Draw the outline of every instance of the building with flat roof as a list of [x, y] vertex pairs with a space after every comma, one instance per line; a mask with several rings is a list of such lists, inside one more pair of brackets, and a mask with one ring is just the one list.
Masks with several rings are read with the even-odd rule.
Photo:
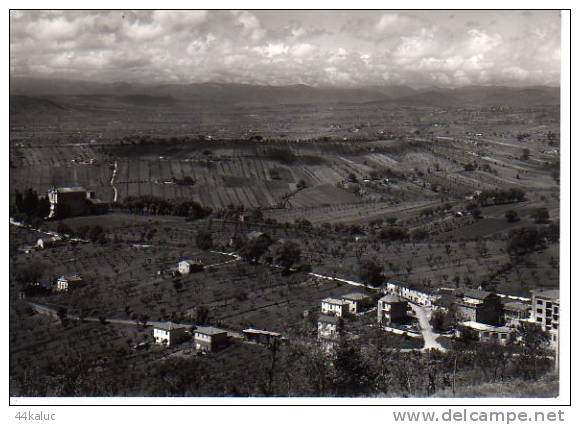
[[512, 340], [514, 333], [514, 329], [506, 326], [494, 326], [472, 321], [466, 321], [458, 324], [456, 332], [457, 336], [465, 336], [466, 333], [470, 333], [475, 336], [479, 341], [499, 344], [504, 345], [508, 343]]
[[559, 303], [560, 303], [559, 289], [540, 289], [531, 291], [532, 298], [531, 305], [531, 321], [541, 326], [542, 330], [547, 331], [550, 335], [550, 346], [555, 349], [559, 343], [560, 307]]

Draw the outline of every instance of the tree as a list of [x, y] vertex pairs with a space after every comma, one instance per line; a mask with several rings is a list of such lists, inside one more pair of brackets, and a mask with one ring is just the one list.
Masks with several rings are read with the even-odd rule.
[[201, 230], [197, 232], [196, 237], [196, 244], [199, 249], [205, 250], [209, 250], [213, 248], [213, 238], [212, 233], [206, 230]]
[[521, 354], [521, 360], [518, 364], [521, 373], [528, 379], [536, 379], [542, 372], [540, 367], [546, 359], [547, 350], [549, 346], [550, 336], [548, 332], [542, 330], [541, 326], [535, 323], [531, 323], [521, 322], [518, 330], [524, 350]]
[[523, 160], [528, 160], [530, 156], [530, 150], [528, 148], [524, 148], [521, 155], [520, 159]]
[[376, 258], [363, 258], [359, 264], [359, 276], [364, 282], [368, 282], [372, 285], [376, 286], [382, 283], [384, 279], [383, 272], [383, 266], [381, 266]]
[[509, 223], [513, 223], [519, 221], [519, 217], [516, 211], [514, 210], [508, 210], [505, 214], [505, 216], [507, 220]]
[[515, 229], [510, 232], [507, 249], [508, 253], [514, 255], [523, 255], [545, 248], [545, 239], [541, 233], [534, 227], [526, 227], [519, 229]]
[[269, 238], [262, 237], [258, 237], [253, 239], [248, 240], [241, 248], [239, 252], [240, 256], [245, 260], [251, 263], [257, 262], [265, 253], [268, 249], [270, 242]]
[[207, 306], [203, 305], [200, 305], [196, 307], [195, 312], [195, 320], [196, 324], [201, 325], [203, 325], [208, 323], [209, 315], [209, 310]]
[[296, 242], [292, 241], [285, 241], [276, 247], [275, 254], [275, 262], [286, 270], [289, 270], [292, 266], [300, 261], [301, 255], [301, 251], [299, 246]]
[[549, 211], [545, 208], [538, 208], [540, 209], [536, 209], [532, 214], [532, 218], [533, 217], [536, 223], [540, 224], [549, 222], [550, 218]]
[[18, 267], [14, 273], [14, 277], [15, 281], [23, 285], [31, 283], [35, 283], [39, 281], [42, 277], [46, 269], [46, 265], [40, 262], [35, 261], [29, 264], [23, 265]]

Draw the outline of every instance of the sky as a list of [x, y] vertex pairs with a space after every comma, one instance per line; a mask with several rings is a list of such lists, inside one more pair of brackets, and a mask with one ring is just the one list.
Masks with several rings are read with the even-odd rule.
[[39, 77], [85, 80], [102, 82], [183, 83], [223, 82], [268, 85], [304, 84], [318, 86], [358, 87], [380, 85], [407, 85], [413, 87], [456, 87], [470, 85], [558, 85], [560, 77], [560, 17], [557, 11], [224, 11], [14, 11], [10, 11], [10, 72], [12, 77]]

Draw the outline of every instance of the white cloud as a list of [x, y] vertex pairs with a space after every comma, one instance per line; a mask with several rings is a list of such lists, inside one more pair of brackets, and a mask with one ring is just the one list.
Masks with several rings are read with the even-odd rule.
[[559, 16], [555, 13], [539, 12], [531, 16], [496, 11], [493, 24], [456, 12], [452, 21], [443, 13], [420, 14], [410, 11], [402, 13], [375, 13], [354, 11], [348, 15], [330, 11], [305, 19], [299, 12], [217, 11], [10, 11], [10, 75], [66, 76], [84, 78], [147, 81], [207, 81], [214, 79], [265, 84], [293, 84], [301, 82], [317, 85], [326, 84], [356, 85], [375, 84], [447, 85], [474, 84], [541, 84], [558, 82], [560, 57]]

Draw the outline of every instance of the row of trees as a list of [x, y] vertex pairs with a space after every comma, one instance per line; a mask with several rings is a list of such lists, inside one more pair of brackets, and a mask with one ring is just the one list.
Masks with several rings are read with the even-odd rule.
[[14, 203], [11, 213], [15, 219], [34, 225], [40, 222], [50, 214], [50, 203], [47, 197], [40, 197], [37, 192], [30, 188], [23, 193], [17, 190], [15, 193]]
[[204, 207], [195, 201], [191, 201], [175, 199], [168, 200], [154, 196], [130, 196], [125, 198], [119, 206], [127, 210], [131, 213], [136, 214], [167, 215], [182, 216], [194, 220], [206, 217], [212, 213], [211, 208]]

